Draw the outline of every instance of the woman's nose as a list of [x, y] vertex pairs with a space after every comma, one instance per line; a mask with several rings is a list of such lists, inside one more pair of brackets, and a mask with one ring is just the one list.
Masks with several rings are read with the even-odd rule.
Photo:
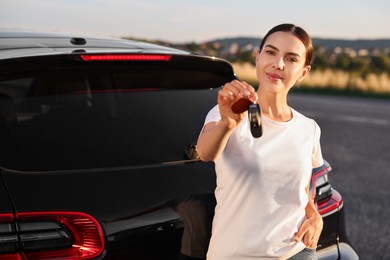
[[274, 63], [273, 67], [276, 69], [278, 69], [283, 70], [285, 65], [283, 57], [279, 58], [277, 58]]

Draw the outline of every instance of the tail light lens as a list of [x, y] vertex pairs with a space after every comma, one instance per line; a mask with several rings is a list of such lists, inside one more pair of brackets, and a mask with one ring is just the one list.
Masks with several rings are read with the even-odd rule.
[[104, 252], [105, 246], [104, 234], [100, 223], [94, 218], [87, 214], [79, 212], [22, 212], [16, 214], [14, 219], [12, 214], [0, 215], [0, 246], [0, 259], [29, 259], [35, 260], [46, 259], [93, 259], [100, 255]]
[[328, 215], [333, 213], [334, 211], [339, 209], [343, 205], [343, 201], [341, 195], [336, 191], [332, 187], [329, 181], [328, 174], [332, 169], [330, 165], [327, 162], [322, 166], [313, 170], [311, 188], [312, 195], [315, 200], [316, 201], [319, 213], [324, 217]]
[[17, 253], [12, 253], [14, 254], [0, 254], [0, 258], [3, 260], [24, 260], [21, 255]]

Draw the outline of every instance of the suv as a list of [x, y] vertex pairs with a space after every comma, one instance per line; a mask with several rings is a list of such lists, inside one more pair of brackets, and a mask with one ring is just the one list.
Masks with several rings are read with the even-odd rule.
[[[215, 203], [213, 193], [215, 186], [215, 175], [213, 163], [200, 162], [196, 152], [196, 141], [207, 113], [216, 103], [218, 90], [223, 84], [236, 78], [231, 65], [224, 60], [194, 54], [180, 50], [146, 43], [116, 39], [81, 38], [55, 34], [0, 31], [0, 42], [0, 259], [175, 259], [190, 246], [197, 242], [196, 230], [205, 230], [209, 234]], [[319, 259], [357, 259], [357, 255], [349, 245], [344, 228], [343, 201], [341, 195], [331, 187], [328, 177], [331, 168], [328, 163], [313, 171], [312, 191], [324, 220], [324, 228], [318, 248]], [[195, 230], [195, 234], [189, 235], [189, 229]], [[198, 245], [206, 251], [208, 245]]]

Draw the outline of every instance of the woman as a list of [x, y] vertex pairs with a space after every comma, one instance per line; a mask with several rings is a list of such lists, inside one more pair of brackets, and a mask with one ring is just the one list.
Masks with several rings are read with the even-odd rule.
[[[257, 91], [246, 83], [235, 80], [225, 85], [218, 95], [218, 104], [208, 114], [198, 141], [197, 150], [202, 161], [215, 161], [217, 177], [217, 187], [215, 191], [217, 202], [212, 230], [212, 235], [207, 256], [209, 260], [272, 259], [316, 259], [315, 249], [322, 229], [323, 222], [309, 193], [312, 168], [321, 166], [323, 162], [320, 145], [320, 130], [315, 121], [304, 116], [289, 106], [287, 102], [288, 93], [295, 83], [302, 81], [309, 72], [313, 56], [312, 40], [302, 28], [289, 24], [281, 24], [271, 29], [264, 38], [256, 58], [256, 68], [259, 87]], [[261, 117], [263, 132], [261, 138], [253, 138], [248, 123], [247, 112], [237, 113], [232, 112], [232, 105], [243, 97], [260, 105], [262, 112]]]

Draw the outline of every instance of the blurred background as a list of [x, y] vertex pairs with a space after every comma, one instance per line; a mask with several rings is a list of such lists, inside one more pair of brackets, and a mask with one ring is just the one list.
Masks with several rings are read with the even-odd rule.
[[363, 259], [390, 259], [390, 220], [389, 193], [390, 177], [390, 62], [390, 0], [330, 0], [324, 1], [302, 0], [289, 1], [217, 0], [212, 1], [200, 0], [44, 0], [35, 1], [25, 0], [0, 0], [0, 29], [69, 33], [79, 36], [103, 36], [148, 41], [226, 59], [232, 63], [238, 76], [252, 84], [257, 85], [253, 63], [262, 37], [274, 26], [281, 23], [293, 23], [302, 27], [314, 38], [315, 58], [310, 74], [301, 85], [296, 87], [291, 100], [293, 105], [316, 120], [322, 128], [322, 138], [323, 154], [333, 167], [332, 184], [343, 195], [346, 210], [347, 232], [352, 244]]
[[271, 2], [244, 0], [237, 1], [227, 0], [217, 0], [213, 1], [199, 0], [186, 1], [172, 0], [44, 0], [37, 1], [21, 0], [0, 0], [0, 28], [8, 29], [63, 32], [81, 35], [116, 37], [152, 41], [226, 59], [232, 62], [239, 77], [255, 85], [256, 81], [253, 65], [254, 57], [261, 39], [271, 27], [281, 23], [293, 23], [302, 27], [314, 38], [316, 57], [311, 75], [305, 80], [300, 89], [313, 89], [331, 92], [340, 92], [390, 95], [390, 20], [388, 16], [390, 9], [390, 2], [386, 0], [342, 0], [315, 1], [305, 0]]

